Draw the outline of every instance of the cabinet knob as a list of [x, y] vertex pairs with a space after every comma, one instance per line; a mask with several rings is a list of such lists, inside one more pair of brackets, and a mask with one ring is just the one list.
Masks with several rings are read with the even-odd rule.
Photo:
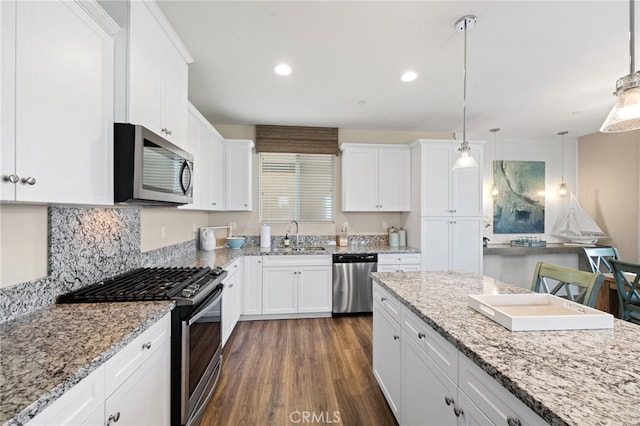
[[244, 207], [248, 207], [248, 204], [244, 204]]
[[508, 426], [521, 426], [521, 422], [520, 419], [512, 417], [513, 416], [508, 416], [507, 418], [507, 422]]
[[424, 333], [420, 332], [418, 334], [418, 338], [420, 339], [424, 339], [426, 337]]
[[394, 335], [393, 338], [395, 340], [399, 340], [400, 337], [398, 335]]
[[386, 297], [380, 297], [381, 302], [385, 302], [387, 300]]
[[14, 174], [10, 174], [9, 176], [5, 175], [2, 177], [3, 181], [12, 183], [16, 183], [20, 180], [18, 176]]
[[211, 204], [212, 206], [216, 206], [218, 204], [216, 202], [212, 202]]
[[[152, 345], [150, 341], [149, 342], [143, 343], [142, 346], [142, 350], [146, 349], [150, 349]], [[117, 421], [116, 419], [115, 421]], [[119, 416], [119, 413], [118, 414]]]
[[459, 416], [464, 415], [464, 410], [456, 407], [454, 407], [454, 415], [455, 413], [456, 417], [461, 417]]
[[119, 421], [120, 416], [120, 412], [115, 413], [117, 414], [112, 414], [109, 416], [107, 426], [111, 424], [112, 422], [115, 423]]
[[167, 135], [172, 135], [172, 131], [166, 128], [162, 128], [161, 131]]
[[228, 287], [229, 289], [233, 287], [234, 284], [230, 284]]
[[31, 177], [22, 178], [21, 182], [25, 184], [31, 185], [31, 186], [35, 185], [36, 181], [36, 179], [35, 178], [30, 176]]
[[448, 406], [454, 403], [455, 402], [452, 397], [445, 396], [445, 402], [447, 406]]

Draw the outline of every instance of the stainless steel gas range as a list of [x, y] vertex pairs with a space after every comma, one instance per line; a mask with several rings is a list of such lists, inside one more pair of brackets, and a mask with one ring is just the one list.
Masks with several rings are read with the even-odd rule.
[[219, 268], [206, 268], [141, 268], [90, 285], [59, 297], [57, 303], [82, 303], [172, 300], [177, 304], [172, 313], [171, 360], [171, 425], [196, 426], [200, 424], [207, 404], [211, 398], [220, 375], [222, 360], [221, 318], [223, 281], [228, 272]]

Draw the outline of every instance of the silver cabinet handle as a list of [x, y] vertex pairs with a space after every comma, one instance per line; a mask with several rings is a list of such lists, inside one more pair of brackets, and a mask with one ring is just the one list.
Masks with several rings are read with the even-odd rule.
[[454, 415], [455, 413], [456, 417], [461, 417], [459, 416], [464, 415], [464, 410], [456, 407], [454, 407]]
[[393, 338], [395, 340], [399, 340], [400, 337], [398, 335], [394, 335]]
[[35, 185], [36, 181], [36, 179], [35, 178], [30, 176], [31, 177], [23, 178], [22, 178], [21, 182], [25, 184], [32, 185], [30, 186]]
[[120, 412], [115, 413], [117, 414], [112, 414], [109, 416], [107, 426], [109, 426], [112, 422], [114, 423], [118, 422], [118, 421], [120, 417]]
[[425, 334], [421, 332], [418, 333], [418, 337], [419, 339], [423, 339], [425, 338]]
[[146, 349], [150, 349], [152, 345], [150, 341], [142, 344], [142, 348], [143, 350]]
[[162, 128], [161, 131], [167, 135], [172, 135], [172, 131], [166, 128]]
[[454, 403], [455, 402], [452, 397], [445, 396], [445, 402], [447, 406], [448, 406]]
[[381, 302], [385, 302], [387, 299], [384, 297], [380, 297]]
[[521, 422], [520, 419], [512, 417], [513, 416], [508, 416], [507, 418], [507, 422], [508, 426], [521, 426]]
[[19, 176], [18, 176], [14, 174], [9, 174], [11, 175], [6, 175], [2, 177], [3, 181], [12, 183], [16, 183], [20, 180]]

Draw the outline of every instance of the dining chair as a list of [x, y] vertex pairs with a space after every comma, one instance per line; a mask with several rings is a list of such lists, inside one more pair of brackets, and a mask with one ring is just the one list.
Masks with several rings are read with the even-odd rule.
[[612, 269], [609, 260], [612, 259], [620, 259], [618, 251], [616, 247], [584, 247], [583, 252], [589, 263], [592, 272], [597, 273], [612, 273]]
[[620, 318], [640, 325], [640, 296], [638, 287], [640, 279], [640, 264], [623, 261], [622, 260], [612, 259], [610, 263], [613, 269], [613, 273], [617, 286], [620, 311]]
[[538, 262], [535, 268], [532, 286], [532, 290], [539, 293], [547, 293], [559, 296], [590, 307], [595, 308], [596, 302], [600, 288], [605, 278], [603, 274], [577, 270], [570, 268], [546, 263], [542, 262]]

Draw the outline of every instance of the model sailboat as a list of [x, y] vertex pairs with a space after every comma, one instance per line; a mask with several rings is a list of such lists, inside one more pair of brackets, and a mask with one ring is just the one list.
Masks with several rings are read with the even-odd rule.
[[571, 193], [567, 215], [560, 221], [559, 221], [551, 233], [551, 235], [568, 240], [570, 243], [587, 245], [596, 243], [601, 238], [606, 237], [603, 231], [587, 213], [577, 200], [573, 193]]

